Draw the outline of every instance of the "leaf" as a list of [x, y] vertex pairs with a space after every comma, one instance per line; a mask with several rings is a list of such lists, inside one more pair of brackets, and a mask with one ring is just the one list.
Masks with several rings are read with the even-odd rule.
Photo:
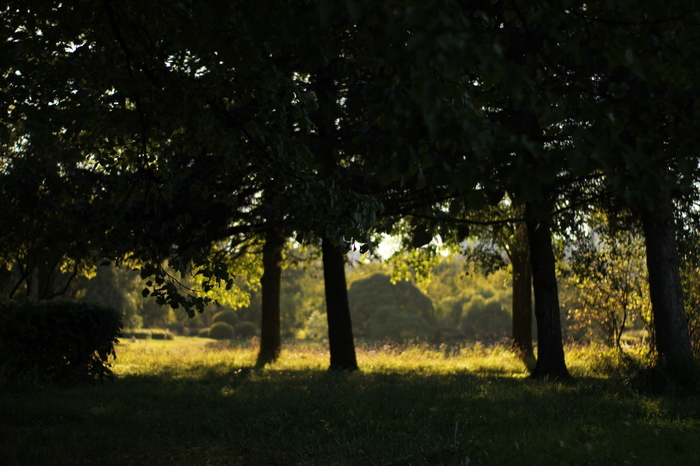
[[499, 204], [504, 197], [505, 195], [505, 191], [501, 190], [490, 190], [485, 193], [487, 194], [486, 195], [487, 201], [489, 206], [495, 206]]
[[467, 204], [471, 210], [479, 210], [485, 207], [487, 204], [485, 196], [483, 190], [475, 190], [468, 193], [467, 198]]
[[5, 144], [9, 143], [11, 134], [9, 130], [5, 124], [0, 123], [0, 143]]
[[470, 233], [469, 225], [465, 224], [462, 224], [458, 225], [456, 234], [457, 238], [456, 238], [459, 243], [460, 241], [460, 243], [468, 238]]
[[433, 238], [433, 234], [428, 229], [426, 225], [418, 225], [413, 231], [413, 236], [411, 242], [413, 247], [417, 249], [431, 242]]

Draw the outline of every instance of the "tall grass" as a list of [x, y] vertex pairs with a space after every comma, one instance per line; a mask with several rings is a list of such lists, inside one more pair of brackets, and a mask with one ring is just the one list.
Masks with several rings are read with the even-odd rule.
[[567, 361], [577, 381], [572, 384], [550, 384], [529, 380], [522, 364], [504, 348], [474, 345], [457, 348], [432, 348], [425, 345], [360, 345], [357, 356], [363, 371], [352, 373], [327, 372], [328, 354], [324, 345], [288, 344], [278, 362], [260, 370], [254, 370], [256, 345], [228, 346], [211, 340], [178, 338], [173, 341], [142, 341], [120, 345], [114, 370], [119, 378], [103, 385], [63, 388], [4, 389], [0, 394], [0, 464], [97, 464], [101, 465], [156, 464], [192, 465], [315, 464], [381, 465], [396, 464], [697, 464], [700, 435], [700, 402], [697, 397], [644, 396], [633, 390], [622, 377], [608, 377], [615, 360], [594, 349], [571, 349]]

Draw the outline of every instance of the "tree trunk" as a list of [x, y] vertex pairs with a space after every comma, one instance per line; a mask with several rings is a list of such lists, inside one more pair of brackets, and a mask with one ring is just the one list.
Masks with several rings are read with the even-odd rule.
[[642, 222], [645, 238], [649, 285], [657, 350], [660, 362], [672, 370], [682, 370], [692, 363], [692, 352], [687, 320], [685, 312], [674, 224], [674, 207], [668, 191], [660, 190], [652, 193], [653, 206], [643, 206], [641, 210]]
[[525, 363], [529, 370], [534, 370], [535, 360], [532, 342], [532, 274], [530, 266], [529, 248], [527, 246], [527, 227], [523, 222], [518, 228], [515, 236], [517, 244], [512, 244], [508, 250], [508, 254], [512, 267], [512, 349]]
[[281, 272], [282, 252], [286, 238], [277, 231], [270, 229], [266, 232], [265, 242], [263, 249], [263, 274], [261, 278], [262, 311], [260, 347], [256, 367], [262, 367], [276, 360], [279, 356], [281, 348], [280, 308]]
[[535, 313], [537, 325], [538, 344], [537, 361], [534, 369], [531, 373], [531, 377], [546, 380], [569, 379], [570, 375], [566, 367], [563, 347], [555, 263], [551, 239], [551, 231], [548, 220], [543, 221], [536, 217], [531, 204], [526, 203], [526, 217], [535, 302]]
[[37, 268], [37, 299], [40, 300], [48, 299], [54, 295], [55, 282], [56, 276], [57, 265], [53, 265], [47, 262], [41, 262]]
[[323, 267], [327, 312], [330, 353], [330, 370], [339, 370], [352, 371], [358, 369], [355, 351], [347, 288], [345, 276], [345, 270], [344, 255], [341, 249], [333, 244], [329, 239], [324, 237], [322, 241]]

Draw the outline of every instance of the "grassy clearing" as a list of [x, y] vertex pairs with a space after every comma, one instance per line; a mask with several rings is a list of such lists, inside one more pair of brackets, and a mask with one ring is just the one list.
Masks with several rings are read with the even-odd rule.
[[328, 353], [320, 346], [293, 345], [286, 348], [279, 362], [261, 371], [250, 370], [255, 360], [255, 348], [226, 348], [210, 340], [178, 338], [173, 341], [141, 341], [119, 345], [116, 369], [118, 380], [98, 386], [0, 391], [0, 465], [67, 464], [125, 465], [134, 464], [212, 465], [323, 464], [357, 465], [482, 464], [698, 464], [700, 433], [700, 400], [696, 397], [649, 397], [635, 393], [617, 379], [604, 377], [595, 350], [570, 350], [568, 363], [578, 382], [564, 385], [528, 381], [523, 366], [502, 348], [470, 347], [449, 355], [423, 347], [382, 346], [359, 348], [358, 357], [363, 371], [349, 374], [327, 373]]

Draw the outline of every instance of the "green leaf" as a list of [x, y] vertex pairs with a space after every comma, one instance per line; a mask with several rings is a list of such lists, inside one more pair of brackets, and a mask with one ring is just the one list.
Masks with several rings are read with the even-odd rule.
[[461, 242], [465, 240], [469, 237], [470, 232], [469, 225], [465, 224], [462, 224], [458, 225], [456, 234], [457, 238], [456, 238], [458, 242]]
[[413, 235], [411, 243], [414, 248], [419, 248], [431, 242], [433, 238], [433, 234], [428, 229], [426, 225], [418, 225], [413, 231]]
[[483, 208], [487, 205], [487, 201], [483, 191], [481, 190], [476, 190], [470, 192], [467, 196], [467, 203], [470, 210], [479, 210]]

